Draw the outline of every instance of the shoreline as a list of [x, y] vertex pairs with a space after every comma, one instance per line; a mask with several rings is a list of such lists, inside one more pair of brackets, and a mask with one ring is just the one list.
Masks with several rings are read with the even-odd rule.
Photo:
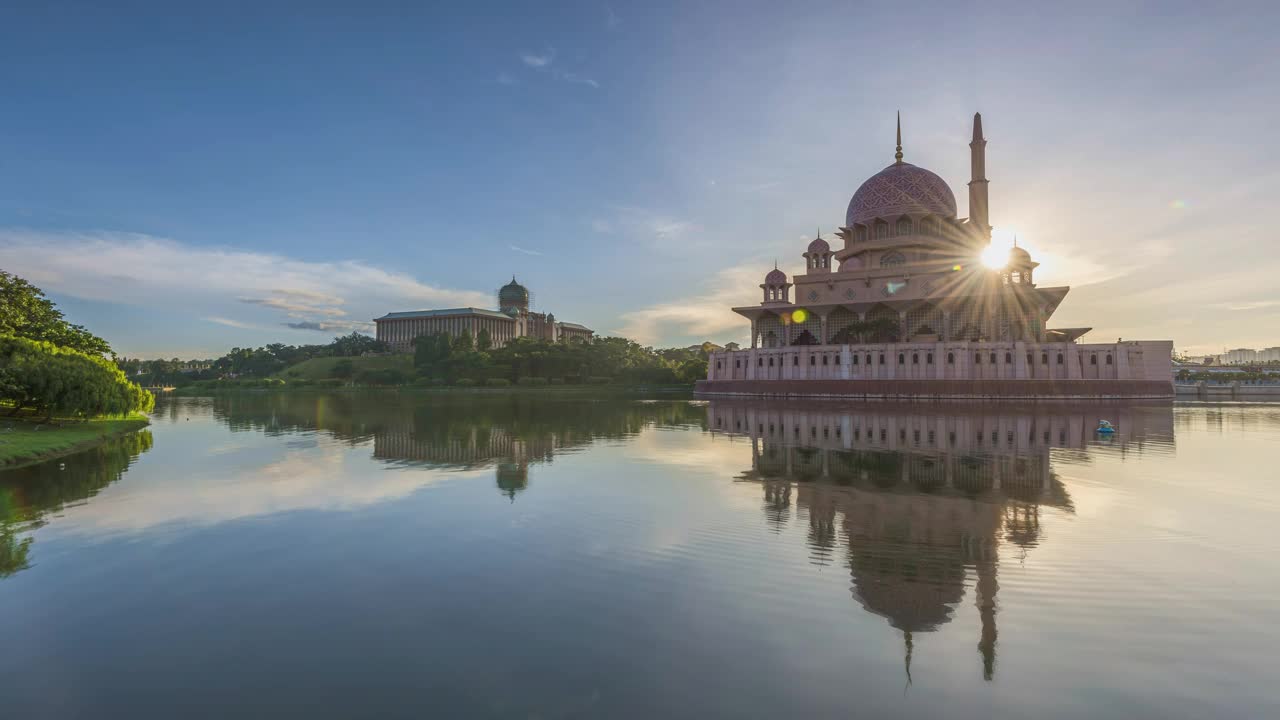
[[150, 425], [150, 419], [142, 415], [134, 415], [129, 417], [95, 419], [83, 422], [70, 421], [57, 427], [15, 420], [4, 421], [0, 418], [0, 471], [14, 469], [51, 460], [89, 449], [113, 439], [145, 428]]

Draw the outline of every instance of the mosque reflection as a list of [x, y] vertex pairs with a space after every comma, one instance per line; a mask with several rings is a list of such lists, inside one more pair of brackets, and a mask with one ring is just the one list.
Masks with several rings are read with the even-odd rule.
[[[981, 629], [977, 644], [984, 678], [993, 679], [996, 664], [998, 569], [1002, 553], [1024, 557], [1041, 541], [1041, 512], [1074, 512], [1069, 491], [1054, 470], [1055, 463], [1088, 461], [1090, 452], [1141, 452], [1146, 448], [1170, 449], [1173, 441], [1173, 415], [1171, 405], [1074, 408], [1066, 406], [867, 405], [837, 406], [716, 400], [707, 407], [710, 431], [750, 438], [752, 464], [738, 479], [761, 484], [766, 522], [780, 532], [793, 516], [808, 516], [807, 540], [811, 562], [820, 565], [844, 564], [851, 572], [851, 595], [864, 608], [902, 632], [909, 681], [913, 634], [933, 632], [952, 619], [970, 587]], [[1094, 434], [1099, 417], [1107, 417], [1120, 428], [1116, 436], [1104, 441]]]

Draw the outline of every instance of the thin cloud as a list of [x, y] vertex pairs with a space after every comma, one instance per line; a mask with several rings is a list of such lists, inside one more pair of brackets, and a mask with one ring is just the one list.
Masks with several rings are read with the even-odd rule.
[[341, 321], [300, 321], [283, 323], [281, 324], [292, 329], [324, 332], [340, 332], [367, 331], [373, 328], [373, 323], [369, 322]]
[[1214, 307], [1224, 309], [1229, 311], [1244, 312], [1271, 308], [1276, 307], [1280, 307], [1280, 300], [1265, 300], [1263, 301], [1231, 302], [1215, 304]]
[[[522, 63], [535, 71], [547, 74], [559, 80], [573, 84], [584, 85], [597, 90], [601, 84], [593, 78], [579, 72], [563, 70], [558, 67], [553, 67], [555, 60], [555, 49], [548, 49], [544, 54], [537, 54], [526, 52], [519, 56]], [[513, 83], [514, 78], [510, 78]]]
[[[151, 307], [161, 300], [168, 309], [189, 309], [193, 316], [222, 326], [266, 331], [283, 326], [298, 330], [331, 331], [369, 330], [369, 319], [391, 311], [436, 307], [487, 306], [490, 293], [443, 287], [422, 282], [407, 274], [383, 269], [359, 260], [305, 261], [277, 254], [222, 248], [207, 248], [140, 234], [114, 233], [54, 233], [0, 230], [0, 265], [49, 291], [83, 299]], [[233, 318], [232, 308], [249, 309], [261, 315], [261, 324]]]
[[557, 73], [559, 78], [571, 83], [587, 85], [593, 88], [597, 89], [601, 86], [596, 80], [576, 73], [567, 72]]
[[539, 251], [523, 248], [513, 244], [508, 246], [513, 251], [527, 255], [534, 256], [541, 256], [544, 254]]
[[217, 316], [204, 318], [206, 321], [225, 326], [242, 329], [260, 329], [260, 326], [255, 325], [223, 317], [218, 317]]
[[554, 49], [548, 49], [544, 54], [540, 55], [529, 53], [524, 53], [520, 55], [521, 61], [526, 65], [532, 68], [539, 69], [547, 67], [554, 61], [555, 53]]
[[653, 344], [665, 338], [680, 337], [692, 337], [700, 339], [721, 338], [734, 334], [740, 336], [749, 335], [749, 321], [730, 310], [734, 306], [745, 306], [759, 301], [754, 291], [762, 276], [764, 262], [751, 262], [721, 270], [713, 279], [707, 292], [654, 305], [622, 314], [623, 325], [618, 332], [643, 344]]
[[515, 77], [506, 72], [501, 72], [496, 76], [496, 80], [499, 84], [508, 85], [512, 85], [516, 83]]

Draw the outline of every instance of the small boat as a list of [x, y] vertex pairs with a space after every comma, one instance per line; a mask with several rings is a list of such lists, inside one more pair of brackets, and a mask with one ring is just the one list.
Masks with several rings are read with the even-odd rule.
[[1096, 430], [1097, 433], [1104, 434], [1112, 434], [1116, 432], [1115, 427], [1107, 420], [1099, 420], [1099, 425]]

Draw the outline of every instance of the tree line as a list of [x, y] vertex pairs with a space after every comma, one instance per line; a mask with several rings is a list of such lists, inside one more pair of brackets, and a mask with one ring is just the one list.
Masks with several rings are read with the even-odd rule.
[[117, 365], [130, 377], [145, 386], [183, 386], [195, 381], [225, 378], [267, 378], [292, 365], [311, 359], [325, 357], [353, 357], [387, 352], [386, 344], [366, 335], [354, 332], [348, 335], [336, 337], [326, 344], [289, 345], [281, 343], [274, 343], [255, 348], [234, 347], [223, 356], [212, 359], [181, 360], [177, 358], [149, 360], [134, 358], [117, 358]]
[[566, 383], [619, 382], [629, 384], [689, 384], [706, 377], [708, 352], [719, 347], [708, 343], [690, 348], [652, 349], [620, 336], [556, 341], [527, 337], [516, 338], [495, 349], [484, 331], [475, 337], [465, 331], [457, 336], [441, 333], [419, 337], [414, 341], [414, 368], [418, 377], [450, 383], [499, 381], [518, 382], [529, 380]]

